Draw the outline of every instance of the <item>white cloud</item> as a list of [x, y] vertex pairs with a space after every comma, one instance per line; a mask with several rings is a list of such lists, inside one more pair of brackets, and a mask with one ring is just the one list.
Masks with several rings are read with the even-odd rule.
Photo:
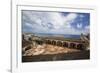
[[25, 25], [29, 27], [34, 27], [29, 23], [25, 23]]
[[77, 18], [78, 14], [74, 13], [71, 13], [69, 14], [65, 17], [65, 20], [68, 22], [70, 22]]
[[[75, 21], [74, 20], [78, 17], [78, 14], [74, 13], [69, 13], [68, 15], [64, 16], [62, 16], [62, 14], [58, 12], [43, 12], [29, 11], [23, 11], [23, 20], [24, 20], [26, 24], [22, 24], [25, 25], [26, 25], [33, 28], [33, 30], [32, 28], [33, 32], [49, 33], [57, 33], [61, 34], [59, 33], [63, 34], [61, 33], [66, 34], [79, 34], [84, 31], [75, 30], [77, 29], [72, 28], [71, 23]], [[78, 28], [82, 28], [82, 25], [81, 24], [77, 24], [77, 25]], [[30, 25], [29, 23], [30, 21]], [[25, 30], [24, 28], [23, 30]]]
[[81, 29], [82, 28], [82, 24], [80, 23], [78, 23], [77, 26], [78, 29]]

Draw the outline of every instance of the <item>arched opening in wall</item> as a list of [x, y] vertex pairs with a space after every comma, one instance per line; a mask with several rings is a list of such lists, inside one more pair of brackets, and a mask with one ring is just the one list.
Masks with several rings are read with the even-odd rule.
[[52, 45], [56, 45], [56, 41], [53, 40], [52, 43]]
[[46, 44], [49, 44], [49, 40], [46, 40]]
[[51, 40], [48, 40], [48, 44], [52, 44]]
[[63, 47], [68, 47], [68, 43], [67, 42], [63, 42]]
[[34, 40], [37, 44], [38, 44], [38, 40]]
[[65, 47], [66, 47], [66, 42], [63, 42], [62, 46]]
[[43, 43], [43, 41], [41, 40], [35, 40], [36, 43], [40, 45], [44, 44]]
[[43, 43], [43, 40], [40, 40], [40, 45], [44, 44]]
[[62, 46], [62, 42], [61, 41], [57, 41], [57, 46]]
[[47, 44], [49, 44], [49, 40], [47, 40]]
[[47, 41], [46, 40], [43, 41], [46, 45]]
[[51, 43], [49, 44], [53, 45], [52, 40], [50, 40]]
[[78, 44], [77, 47], [77, 49], [81, 50], [85, 50], [83, 49], [85, 48], [83, 44]]
[[70, 48], [75, 48], [76, 44], [74, 43], [70, 43]]

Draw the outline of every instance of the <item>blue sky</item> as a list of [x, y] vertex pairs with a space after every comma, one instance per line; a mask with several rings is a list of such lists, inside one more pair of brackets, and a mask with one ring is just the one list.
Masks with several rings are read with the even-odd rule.
[[58, 34], [69, 34], [78, 35], [82, 33], [87, 34], [90, 32], [90, 14], [88, 13], [81, 13], [65, 12], [49, 12], [43, 11], [45, 12], [41, 11], [37, 11], [27, 10], [23, 10], [22, 13], [22, 31], [25, 32], [39, 33], [43, 33]]

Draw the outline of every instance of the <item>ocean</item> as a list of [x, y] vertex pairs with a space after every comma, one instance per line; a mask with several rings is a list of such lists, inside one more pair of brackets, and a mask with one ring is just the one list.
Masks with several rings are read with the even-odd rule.
[[64, 34], [36, 34], [37, 36], [44, 37], [58, 37], [71, 38], [80, 39], [80, 35], [76, 35]]

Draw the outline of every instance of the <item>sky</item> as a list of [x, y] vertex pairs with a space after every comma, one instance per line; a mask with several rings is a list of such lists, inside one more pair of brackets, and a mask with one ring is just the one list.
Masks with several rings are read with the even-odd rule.
[[48, 12], [44, 11], [40, 11], [26, 10], [22, 10], [22, 32], [38, 33], [53, 34], [65, 34], [80, 35], [82, 33], [84, 34], [88, 34], [90, 31], [90, 14], [88, 13], [82, 13], [74, 12], [76, 13], [72, 12], [50, 12], [50, 11]]

